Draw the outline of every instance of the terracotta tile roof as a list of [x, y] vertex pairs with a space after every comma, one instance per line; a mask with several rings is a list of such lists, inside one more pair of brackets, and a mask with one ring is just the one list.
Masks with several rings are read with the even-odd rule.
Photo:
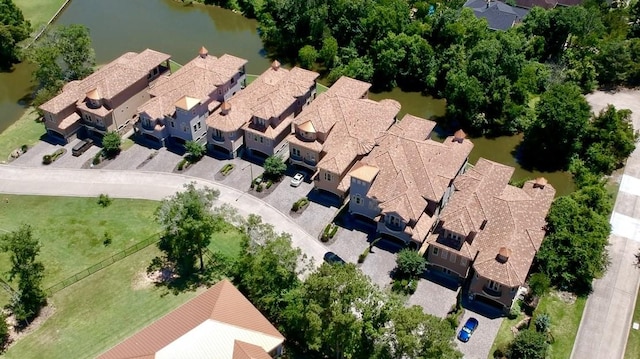
[[63, 87], [62, 93], [40, 106], [41, 109], [52, 113], [57, 113], [63, 109], [85, 99], [87, 93], [95, 90], [103, 99], [111, 99], [142, 78], [146, 78], [150, 70], [151, 70], [170, 58], [170, 55], [158, 52], [150, 49], [147, 49], [138, 54], [132, 52], [124, 54], [110, 63], [102, 67], [86, 78], [80, 81], [74, 81], [70, 82]]
[[[274, 117], [279, 117], [313, 86], [319, 74], [295, 67], [289, 70], [276, 66], [271, 66], [243, 90], [238, 93], [228, 101], [232, 108], [231, 113], [238, 110], [242, 116], [249, 115], [241, 122], [240, 115], [236, 115], [234, 123], [237, 129], [250, 122], [253, 115], [268, 120]], [[268, 137], [275, 138], [279, 132], [273, 133], [281, 130], [283, 125], [290, 125], [292, 120], [285, 119], [286, 124], [280, 124], [276, 130], [267, 126], [264, 131], [254, 130]], [[208, 123], [210, 127], [218, 128], [216, 122], [220, 117], [218, 110], [210, 119]]]
[[266, 353], [263, 348], [259, 347], [259, 346], [236, 340], [234, 343], [233, 359], [272, 359], [271, 356]]
[[58, 128], [62, 129], [66, 129], [79, 121], [80, 121], [80, 117], [75, 111], [68, 116], [62, 120], [58, 126]]
[[390, 128], [388, 132], [404, 138], [418, 140], [425, 140], [429, 138], [431, 133], [436, 126], [436, 122], [417, 117], [409, 114], [405, 114], [401, 121], [398, 122]]
[[372, 84], [365, 82], [361, 81], [347, 77], [343, 76], [337, 80], [325, 93], [330, 97], [341, 97], [345, 98], [358, 99], [363, 97], [369, 90]]
[[291, 134], [287, 137], [287, 141], [291, 144], [314, 151], [314, 152], [319, 153], [321, 152], [323, 147], [321, 143], [318, 141], [306, 141], [299, 139], [295, 134]]
[[[413, 139], [421, 137], [425, 138], [428, 134], [417, 135], [412, 134], [410, 139], [397, 134], [403, 133], [403, 129], [398, 129], [396, 124], [383, 136], [378, 139], [378, 146], [368, 155], [362, 159], [363, 163], [380, 168], [380, 172], [368, 192], [368, 196], [378, 200], [383, 213], [395, 212], [401, 215], [403, 219], [417, 221], [421, 216], [427, 206], [427, 200], [436, 203], [440, 201], [447, 188], [465, 162], [474, 145], [469, 140], [465, 140], [461, 143], [454, 141], [451, 136], [441, 143], [429, 139], [425, 140]], [[417, 124], [411, 123], [407, 128], [420, 128]], [[434, 128], [425, 120], [421, 120], [427, 122], [423, 129]], [[416, 121], [412, 118], [408, 121]]]
[[376, 167], [367, 165], [362, 163], [363, 162], [358, 162], [353, 168], [350, 172], [349, 175], [358, 179], [371, 183], [379, 172], [380, 169]]
[[[221, 107], [209, 116], [206, 121], [208, 127], [211, 128], [217, 129], [224, 132], [231, 132], [236, 131], [251, 119], [251, 113], [249, 109], [241, 106], [237, 108], [229, 102], [224, 102]], [[224, 108], [226, 105], [227, 109]]]
[[195, 98], [187, 96], [184, 96], [174, 103], [175, 107], [177, 107], [188, 111], [189, 110], [201, 102], [200, 99]]
[[[447, 206], [443, 211], [440, 219], [444, 221], [443, 228], [465, 235], [473, 231], [478, 233], [470, 244], [470, 252], [478, 252], [473, 266], [479, 275], [510, 287], [521, 285], [525, 279], [534, 257], [540, 246], [544, 237], [545, 218], [555, 195], [555, 189], [549, 184], [534, 185], [535, 181], [527, 181], [522, 189], [508, 185], [513, 168], [481, 158], [473, 168], [457, 178], [454, 183], [456, 190]], [[499, 260], [498, 255], [501, 249], [512, 251], [507, 261]], [[484, 229], [480, 228], [485, 220]]]
[[87, 101], [78, 101], [76, 104], [77, 109], [82, 110], [86, 112], [94, 114], [100, 117], [104, 117], [108, 115], [108, 114], [112, 112], [112, 109], [109, 109], [103, 105], [99, 107], [95, 108], [93, 108], [87, 105]]
[[149, 90], [150, 94], [154, 97], [139, 108], [138, 112], [147, 114], [153, 119], [163, 118], [165, 116], [171, 116], [175, 111], [176, 103], [185, 96], [205, 102], [210, 100], [218, 87], [230, 81], [232, 77], [238, 73], [240, 68], [246, 64], [246, 60], [230, 55], [225, 54], [219, 58], [208, 55], [199, 55], [172, 74], [158, 79]]
[[[271, 351], [283, 342], [284, 338], [272, 324], [227, 280], [223, 280], [204, 292], [99, 356], [102, 359], [154, 357], [195, 357], [214, 357], [222, 359], [232, 359], [237, 347], [235, 335], [256, 340], [258, 345], [266, 352]], [[245, 352], [254, 356], [255, 348], [241, 345]]]

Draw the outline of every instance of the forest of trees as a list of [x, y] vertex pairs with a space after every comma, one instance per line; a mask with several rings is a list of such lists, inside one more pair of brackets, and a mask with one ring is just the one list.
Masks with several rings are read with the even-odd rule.
[[9, 70], [13, 64], [20, 61], [20, 48], [19, 43], [28, 38], [31, 30], [30, 22], [26, 21], [21, 10], [14, 4], [12, 0], [0, 0], [0, 70]]

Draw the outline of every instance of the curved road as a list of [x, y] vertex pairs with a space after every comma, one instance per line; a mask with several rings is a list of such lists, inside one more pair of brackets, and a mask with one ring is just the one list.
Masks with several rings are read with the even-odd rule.
[[28, 195], [40, 195], [93, 197], [104, 193], [116, 198], [129, 198], [155, 200], [160, 200], [183, 189], [184, 184], [194, 182], [199, 186], [208, 186], [221, 192], [216, 204], [228, 204], [236, 208], [241, 215], [255, 214], [261, 216], [264, 222], [272, 224], [276, 231], [290, 233], [292, 237], [292, 243], [317, 264], [321, 264], [323, 256], [328, 249], [283, 213], [254, 196], [219, 183], [194, 177], [169, 173], [117, 170], [102, 170], [16, 167], [0, 164], [0, 193]]

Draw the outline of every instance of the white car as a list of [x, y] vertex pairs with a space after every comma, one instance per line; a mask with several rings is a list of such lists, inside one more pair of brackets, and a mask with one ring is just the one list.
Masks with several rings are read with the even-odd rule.
[[297, 187], [302, 183], [304, 179], [304, 175], [301, 173], [297, 173], [293, 176], [291, 180], [291, 186], [296, 187]]

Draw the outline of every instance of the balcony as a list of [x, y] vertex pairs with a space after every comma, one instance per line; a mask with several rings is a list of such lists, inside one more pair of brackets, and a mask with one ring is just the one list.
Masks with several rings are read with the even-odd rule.
[[220, 136], [215, 136], [215, 135], [211, 137], [211, 142], [215, 143], [216, 144], [224, 144], [225, 142], [225, 141], [224, 137]]
[[501, 297], [502, 293], [500, 290], [495, 290], [490, 288], [486, 286], [483, 287], [483, 292], [490, 297], [499, 298]]
[[305, 158], [304, 157], [303, 162], [311, 166], [315, 166], [317, 163], [318, 162], [314, 159], [311, 159]]

